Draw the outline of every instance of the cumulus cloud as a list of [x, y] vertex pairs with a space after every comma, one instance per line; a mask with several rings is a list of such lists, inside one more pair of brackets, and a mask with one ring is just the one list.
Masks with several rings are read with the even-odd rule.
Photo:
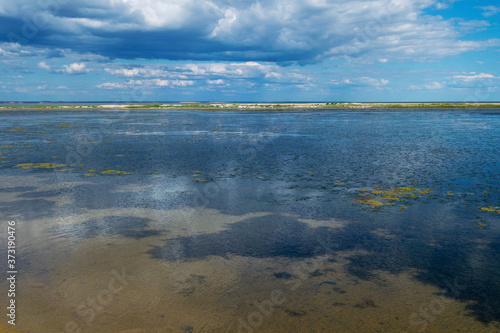
[[464, 72], [464, 73], [450, 77], [447, 85], [455, 89], [473, 89], [473, 93], [476, 94], [480, 91], [489, 93], [494, 90], [495, 87], [499, 85], [500, 81], [500, 77], [497, 77], [492, 74], [488, 73]]
[[70, 75], [75, 74], [81, 74], [86, 73], [89, 71], [84, 63], [74, 63], [70, 65], [63, 65], [63, 71]]
[[424, 89], [431, 90], [442, 89], [446, 86], [442, 83], [440, 83], [436, 81], [433, 82], [427, 83], [426, 83], [419, 85], [410, 85], [410, 87], [409, 88], [414, 90], [417, 89]]
[[[124, 81], [102, 83], [95, 87], [105, 89], [121, 89], [128, 90], [138, 88], [145, 89], [164, 88], [213, 90], [214, 88], [226, 90], [245, 89], [254, 89], [259, 86], [265, 89], [278, 89], [286, 87], [294, 87], [298, 89], [308, 89], [314, 86], [315, 80], [310, 76], [311, 72], [303, 68], [282, 67], [271, 63], [246, 62], [242, 63], [203, 63], [171, 64], [146, 64], [142, 65], [120, 64], [109, 64], [102, 69], [105, 73]], [[386, 84], [388, 80], [380, 80], [379, 84]]]
[[445, 86], [444, 85], [436, 81], [433, 82], [428, 84], [424, 84], [424, 87], [427, 89], [441, 89]]
[[60, 73], [72, 75], [88, 73], [91, 70], [85, 67], [87, 66], [83, 63], [73, 63], [69, 65], [63, 65], [62, 67], [52, 66], [43, 61], [38, 63], [37, 67], [43, 69], [47, 70], [53, 73]]
[[122, 84], [120, 83], [115, 83], [107, 82], [96, 86], [97, 88], [110, 89], [129, 89], [135, 86], [140, 86], [161, 87], [186, 87], [194, 85], [194, 81], [186, 80], [169, 80], [157, 79], [137, 80], [132, 79]]
[[44, 62], [40, 62], [39, 64], [38, 62], [38, 68], [44, 69], [47, 70], [49, 70], [50, 72], [51, 68], [51, 67]]
[[341, 80], [334, 80], [331, 82], [335, 85], [342, 85], [369, 86], [380, 87], [388, 84], [390, 80], [382, 79], [377, 79], [369, 77], [361, 77], [357, 78], [345, 78]]
[[97, 88], [106, 89], [117, 89], [126, 88], [127, 86], [122, 84], [116, 83], [111, 83], [107, 82], [96, 86]]
[[207, 80], [206, 82], [210, 85], [222, 85], [224, 84], [224, 80], [220, 79], [216, 79], [218, 80]]
[[[44, 85], [40, 85], [35, 89], [40, 90], [45, 90], [50, 88], [48, 84], [42, 84]], [[60, 90], [65, 90], [70, 89], [67, 86], [63, 85], [58, 85], [60, 86], [56, 86], [55, 89]]]
[[500, 6], [496, 6], [490, 5], [488, 6], [482, 6], [476, 7], [483, 11], [482, 15], [486, 17], [489, 17], [497, 14], [500, 13]]
[[[143, 84], [156, 86], [163, 87], [183, 87], [190, 86], [194, 84], [194, 81], [186, 80], [172, 80], [152, 79], [151, 79], [143, 81], [139, 81], [141, 86]], [[133, 82], [133, 80], [130, 81]]]
[[216, 82], [222, 82], [222, 80], [236, 80], [249, 79], [275, 82], [302, 83], [312, 80], [302, 71], [296, 70], [288, 68], [284, 68], [274, 64], [253, 62], [245, 62], [243, 63], [193, 63], [178, 65], [148, 65], [141, 67], [130, 67], [126, 68], [116, 67], [108, 67], [104, 69], [105, 72], [118, 77], [141, 79], [148, 79], [152, 82], [156, 79], [169, 79], [173, 82], [177, 81], [196, 80], [207, 80], [212, 84], [221, 84]]
[[[457, 24], [438, 15], [430, 15], [426, 8], [444, 8], [454, 1], [422, 0], [349, 0], [329, 1], [307, 0], [254, 0], [244, 1], [210, 0], [203, 1], [189, 0], [126, 0], [90, 1], [76, 0], [58, 3], [57, 8], [43, 8], [43, 1], [34, 5], [32, 1], [19, 0], [14, 2], [4, 3], [0, 12], [0, 30], [8, 33], [0, 34], [0, 41], [14, 41], [39, 47], [66, 48], [82, 53], [94, 50], [103, 56], [113, 58], [150, 58], [180, 60], [220, 60], [268, 62], [305, 64], [331, 58], [373, 59], [415, 59], [437, 58], [490, 47], [500, 44], [496, 39], [473, 41], [464, 39]], [[484, 23], [469, 23], [463, 21], [463, 26], [476, 26]], [[493, 6], [487, 6], [484, 14], [494, 12]], [[60, 52], [49, 57], [64, 56]]]
[[474, 72], [469, 73], [461, 75], [455, 75], [453, 78], [466, 82], [476, 81], [481, 80], [494, 79], [498, 79], [498, 78], [491, 74], [484, 73], [480, 73], [478, 74]]

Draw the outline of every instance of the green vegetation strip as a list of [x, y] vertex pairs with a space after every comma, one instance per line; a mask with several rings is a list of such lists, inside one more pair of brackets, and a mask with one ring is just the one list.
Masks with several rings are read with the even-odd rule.
[[[500, 108], [500, 103], [346, 103], [333, 102], [329, 103], [283, 103], [279, 104], [269, 103], [190, 103], [168, 104], [125, 104], [113, 105], [109, 104], [99, 105], [68, 105], [50, 106], [46, 105], [42, 106], [0, 106], [0, 109], [48, 109], [52, 110], [63, 109], [209, 109], [248, 110], [291, 109], [473, 109]], [[13, 131], [19, 130], [17, 129], [10, 129]]]

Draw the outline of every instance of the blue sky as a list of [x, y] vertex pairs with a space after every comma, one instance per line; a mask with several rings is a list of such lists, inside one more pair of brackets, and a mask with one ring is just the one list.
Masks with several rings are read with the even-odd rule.
[[0, 101], [114, 101], [118, 102], [173, 101], [360, 101], [455, 101], [459, 102], [500, 101], [500, 7], [493, 1], [471, 0], [278, 0], [86, 0], [0, 0]]

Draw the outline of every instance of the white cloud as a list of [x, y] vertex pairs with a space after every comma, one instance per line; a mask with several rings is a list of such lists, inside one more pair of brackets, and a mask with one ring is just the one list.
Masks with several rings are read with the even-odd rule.
[[[172, 80], [152, 79], [148, 79], [150, 80], [145, 80], [145, 84], [150, 85], [161, 87], [183, 87], [190, 86], [194, 84], [194, 81], [186, 80]], [[143, 83], [139, 81], [141, 85]]]
[[497, 14], [500, 13], [500, 6], [495, 6], [491, 5], [487, 6], [480, 6], [476, 8], [483, 10], [482, 16], [489, 17]]
[[117, 69], [105, 68], [105, 71], [112, 75], [120, 76], [124, 76], [128, 77], [140, 75], [140, 69], [138, 68], [129, 69], [123, 68]]
[[62, 66], [64, 67], [63, 71], [64, 71], [68, 74], [72, 75], [73, 74], [79, 74], [86, 73], [90, 71], [89, 69], [86, 69], [86, 65], [83, 63], [74, 63], [70, 65], [66, 65]]
[[472, 72], [468, 74], [458, 75], [454, 76], [453, 78], [461, 80], [467, 82], [480, 80], [489, 79], [498, 79], [498, 77], [496, 77], [491, 74], [483, 73], [477, 74], [474, 72]]
[[194, 85], [195, 82], [190, 80], [171, 80], [155, 79], [139, 80], [135, 80], [131, 79], [123, 84], [117, 83], [111, 83], [107, 82], [96, 86], [97, 88], [112, 89], [119, 89], [130, 88], [134, 86], [143, 86], [164, 87], [185, 87], [189, 86]]
[[[163, 57], [176, 60], [195, 59], [207, 60], [246, 59], [257, 61], [275, 61], [279, 63], [304, 63], [319, 62], [331, 58], [345, 58], [353, 61], [382, 62], [397, 59], [409, 59], [415, 61], [444, 57], [500, 45], [499, 39], [479, 40], [468, 40], [463, 35], [465, 30], [485, 29], [489, 23], [484, 21], [446, 19], [427, 9], [442, 9], [452, 5], [453, 0], [252, 0], [245, 1], [213, 0], [129, 0], [89, 1], [73, 0], [71, 4], [71, 15], [62, 15], [63, 10], [53, 15], [47, 12], [51, 28], [40, 41], [55, 49], [68, 47], [81, 52], [92, 48], [111, 58], [140, 58], [144, 56], [157, 59]], [[41, 10], [29, 0], [17, 0], [2, 8], [7, 18], [21, 19]], [[483, 6], [484, 16], [490, 16], [498, 12], [499, 6]], [[136, 73], [124, 71], [122, 75], [133, 77]], [[62, 35], [66, 37], [59, 45], [55, 45]], [[130, 44], [128, 38], [133, 38], [137, 41]], [[163, 42], [157, 41], [160, 35]]]
[[39, 64], [38, 62], [38, 68], [45, 69], [50, 71], [51, 69], [51, 67], [44, 62], [40, 62]]
[[367, 86], [371, 86], [378, 87], [386, 85], [389, 83], [389, 80], [383, 79], [377, 79], [369, 77], [360, 77], [358, 78], [345, 78], [340, 81], [336, 80], [332, 80], [332, 84], [337, 85], [346, 85]]
[[160, 85], [164, 84], [169, 85], [176, 81], [184, 82], [185, 81], [202, 79], [214, 82], [218, 80], [237, 79], [259, 79], [277, 82], [303, 83], [309, 81], [309, 77], [305, 75], [299, 70], [284, 68], [274, 64], [263, 64], [256, 62], [246, 62], [242, 63], [194, 63], [179, 65], [149, 65], [142, 67], [116, 68], [106, 67], [104, 71], [115, 76], [126, 77], [158, 79], [169, 79], [168, 83], [164, 83], [157, 81], [149, 81], [156, 82]]
[[441, 89], [445, 87], [445, 85], [444, 83], [440, 83], [436, 81], [428, 83], [426, 83], [419, 85], [411, 85], [410, 84], [409, 89], [416, 90], [426, 89], [429, 90], [434, 90]]
[[445, 86], [444, 85], [436, 81], [434, 81], [434, 82], [422, 85], [424, 86], [424, 88], [432, 90], [437, 89], [441, 89]]
[[97, 88], [108, 89], [113, 89], [126, 88], [126, 86], [122, 84], [116, 83], [111, 83], [107, 82], [96, 86]]
[[210, 85], [223, 85], [224, 83], [225, 82], [221, 79], [216, 79], [218, 80], [207, 80], [206, 82]]
[[[37, 90], [45, 90], [49, 88], [49, 85], [45, 84], [37, 86]], [[70, 89], [66, 86], [62, 85], [58, 86], [54, 88], [60, 90], [66, 89]]]

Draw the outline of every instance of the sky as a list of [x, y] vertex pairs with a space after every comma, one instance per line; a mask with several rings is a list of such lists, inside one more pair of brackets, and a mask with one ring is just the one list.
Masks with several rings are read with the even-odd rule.
[[500, 101], [500, 7], [496, 1], [468, 0], [147, 0], [0, 0], [0, 101], [89, 101], [140, 102], [157, 101], [271, 102], [396, 102], [440, 101], [471, 102]]

